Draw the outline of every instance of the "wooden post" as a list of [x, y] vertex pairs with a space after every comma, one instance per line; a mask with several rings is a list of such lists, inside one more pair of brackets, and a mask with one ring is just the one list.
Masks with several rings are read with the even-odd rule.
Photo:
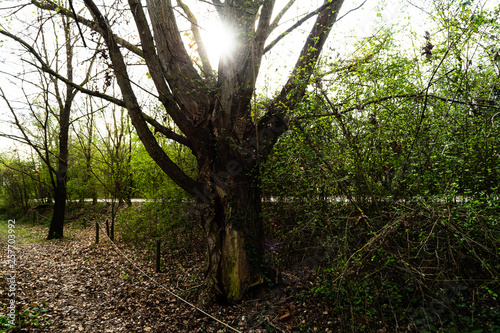
[[96, 244], [100, 243], [99, 242], [99, 225], [97, 221], [96, 222]]
[[160, 273], [160, 250], [161, 240], [159, 239], [157, 239], [156, 244], [156, 273]]

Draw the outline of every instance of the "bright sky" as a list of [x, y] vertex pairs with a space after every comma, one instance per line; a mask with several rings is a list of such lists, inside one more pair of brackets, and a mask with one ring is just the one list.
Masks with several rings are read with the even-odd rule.
[[[355, 39], [372, 35], [375, 30], [387, 25], [391, 22], [399, 22], [404, 21], [404, 15], [415, 15], [416, 22], [423, 22], [414, 7], [409, 8], [406, 0], [387, 0], [390, 4], [380, 5], [385, 0], [367, 0], [361, 9], [354, 10], [336, 24], [335, 28], [324, 51], [339, 53], [347, 58], [351, 57], [353, 52], [352, 43]], [[258, 86], [259, 92], [270, 96], [283, 83], [296, 60], [298, 53], [304, 42], [310, 27], [316, 18], [311, 18], [308, 22], [280, 42], [267, 56], [267, 60], [263, 64]], [[197, 15], [214, 68], [217, 68], [216, 63], [219, 55], [226, 56], [230, 53], [232, 45], [231, 40], [231, 33], [215, 20], [206, 20], [207, 17], [214, 14], [214, 8], [197, 0], [197, 5], [190, 7]], [[17, 57], [11, 55], [20, 53], [10, 50], [20, 48], [1, 35], [0, 40], [5, 40], [0, 45], [0, 86], [12, 100], [23, 99], [19, 81], [8, 77], [7, 72], [16, 76], [23, 70]], [[298, 0], [297, 5], [291, 8], [282, 20], [282, 27], [278, 28], [278, 32], [283, 31], [306, 12], [319, 7], [324, 0]], [[7, 124], [12, 118], [4, 101], [0, 98], [0, 132], [11, 132]], [[339, 17], [356, 8], [364, 1], [361, 0], [346, 0]], [[0, 8], [4, 8], [19, 4], [19, 0], [0, 0]], [[135, 78], [140, 85], [152, 85], [143, 74]], [[0, 152], [13, 145], [4, 139], [0, 139]], [[9, 18], [0, 18], [0, 23], [9, 29], [14, 29], [9, 23]], [[289, 0], [278, 0], [277, 10], [281, 9]], [[31, 11], [22, 16], [28, 22], [33, 21]], [[83, 3], [75, 1], [75, 7], [82, 9]], [[383, 11], [378, 11], [377, 6], [383, 6]], [[275, 35], [271, 35], [270, 40], [274, 39]], [[4, 14], [0, 9], [0, 15]]]

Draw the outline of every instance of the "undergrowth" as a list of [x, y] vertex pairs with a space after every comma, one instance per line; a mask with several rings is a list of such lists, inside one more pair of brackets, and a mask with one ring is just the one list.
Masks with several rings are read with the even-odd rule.
[[185, 201], [185, 195], [179, 195], [160, 199], [135, 205], [122, 209], [118, 217], [118, 224], [120, 228], [122, 240], [145, 244], [151, 243], [151, 240], [160, 239], [168, 245], [171, 249], [185, 247], [189, 245], [191, 240], [198, 231], [195, 225], [196, 222], [187, 218], [190, 207], [189, 203]]
[[320, 207], [309, 202], [293, 202], [267, 205], [266, 212], [269, 222], [268, 233], [282, 244], [278, 256], [284, 270], [296, 268], [298, 257], [302, 265], [308, 265], [314, 270], [315, 282], [308, 295], [322, 299], [330, 303], [335, 316], [331, 318], [332, 326], [341, 331], [366, 332], [376, 332], [381, 329], [400, 332], [500, 332], [499, 280], [500, 266], [500, 226], [498, 222], [500, 203], [485, 198], [460, 203], [437, 200], [416, 200], [404, 202], [379, 203], [378, 210], [369, 204], [361, 207], [363, 212], [347, 203], [328, 204], [329, 209], [322, 203]]

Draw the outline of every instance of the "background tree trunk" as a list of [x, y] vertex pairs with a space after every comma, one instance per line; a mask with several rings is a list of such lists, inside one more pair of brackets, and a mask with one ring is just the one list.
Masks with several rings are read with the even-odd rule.
[[54, 239], [63, 237], [63, 233], [65, 214], [67, 194], [66, 183], [67, 163], [60, 163], [59, 170], [56, 174], [56, 184], [54, 196], [54, 205], [53, 214], [50, 225], [49, 232], [47, 239]]
[[[55, 173], [56, 182], [54, 190], [54, 209], [48, 236], [47, 239], [59, 238], [63, 237], [64, 222], [67, 196], [67, 179], [69, 151], [69, 139], [70, 117], [73, 101], [78, 91], [70, 86], [66, 84], [66, 90], [64, 100], [59, 90], [57, 82], [54, 78], [56, 90], [56, 97], [59, 107], [59, 153], [57, 157], [58, 161], [58, 169]], [[69, 80], [73, 81], [73, 47], [71, 43], [70, 28], [70, 19], [66, 18], [62, 20], [65, 34], [66, 61], [67, 76]]]

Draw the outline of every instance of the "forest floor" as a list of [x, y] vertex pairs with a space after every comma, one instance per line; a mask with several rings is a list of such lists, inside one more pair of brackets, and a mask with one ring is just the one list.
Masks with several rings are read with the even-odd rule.
[[[205, 312], [236, 329], [231, 329], [174, 296], [174, 294], [196, 303], [197, 289], [203, 277], [203, 253], [190, 253], [183, 249], [163, 251], [162, 260], [163, 269], [161, 273], [155, 273], [153, 246], [149, 249], [141, 249], [128, 243], [119, 242], [115, 245], [101, 233], [100, 244], [95, 244], [95, 228], [84, 228], [76, 223], [65, 225], [65, 237], [60, 240], [45, 240], [48, 228], [17, 223], [16, 228], [16, 250], [15, 295], [17, 315], [17, 321], [22, 323], [19, 327], [8, 332], [236, 332], [330, 332], [337, 331], [331, 324], [332, 314], [327, 303], [311, 297], [304, 297], [302, 291], [310, 288], [314, 275], [307, 272], [282, 272], [283, 282], [275, 289], [233, 305], [213, 305]], [[0, 312], [5, 314], [10, 297], [7, 296], [9, 271], [7, 264], [7, 227], [2, 226], [1, 239], [0, 291], [1, 305]]]

